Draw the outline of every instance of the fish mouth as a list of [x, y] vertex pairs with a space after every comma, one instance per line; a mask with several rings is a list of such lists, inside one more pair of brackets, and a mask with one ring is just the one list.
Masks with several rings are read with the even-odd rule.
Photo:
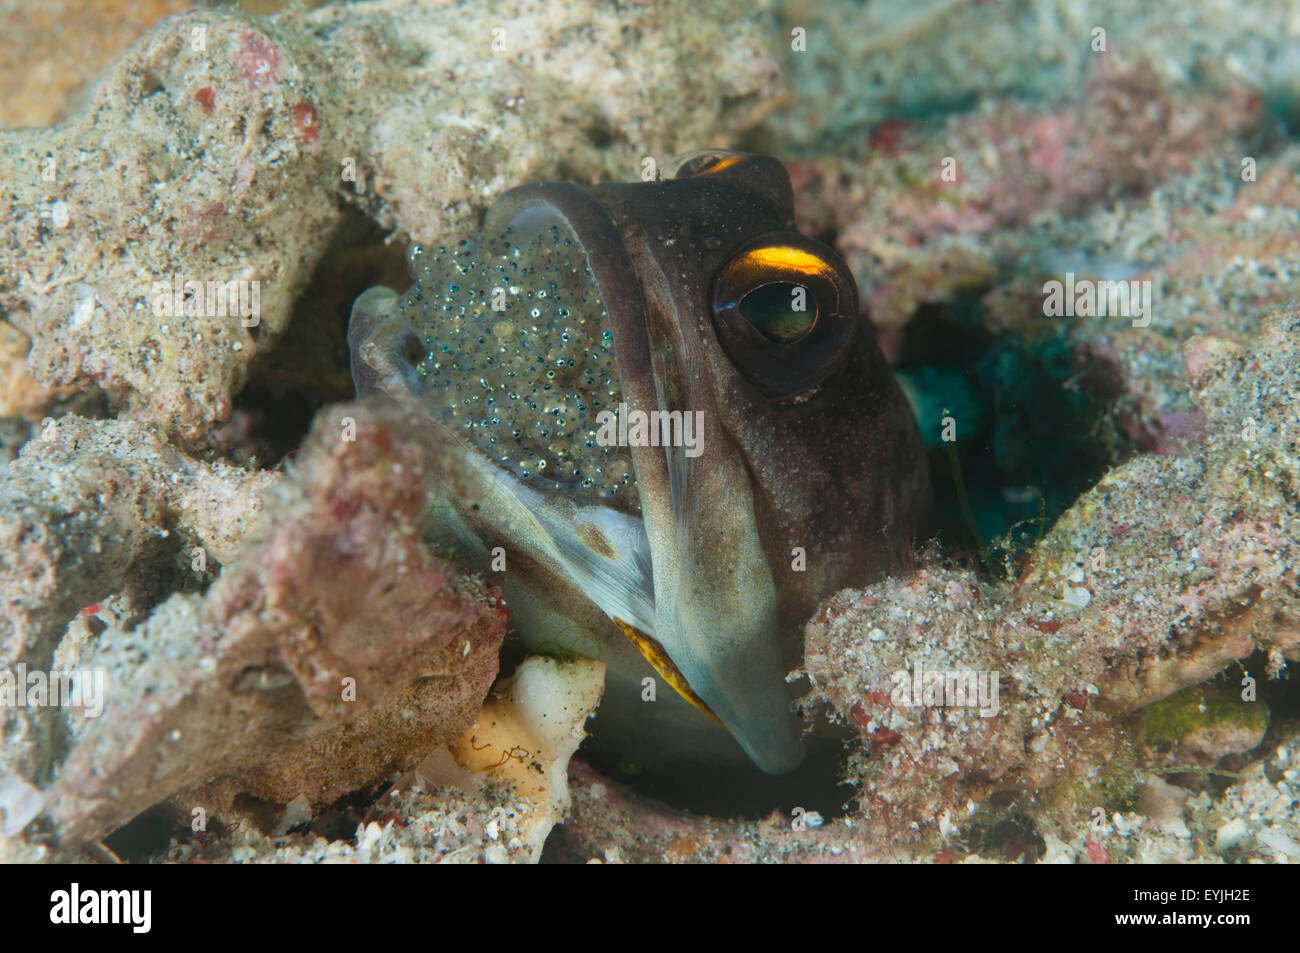
[[[726, 443], [715, 411], [705, 410], [707, 446], [692, 453], [682, 446], [630, 446], [634, 475], [629, 495], [604, 496], [526, 474], [485, 452], [482, 440], [467, 439], [462, 423], [429, 410], [431, 383], [426, 369], [413, 366], [409, 351], [411, 325], [396, 293], [372, 288], [354, 306], [349, 335], [357, 388], [410, 396], [430, 420], [431, 438], [457, 450], [443, 458], [441, 480], [463, 502], [472, 502], [471, 535], [505, 541], [509, 552], [521, 552], [542, 579], [574, 589], [603, 613], [680, 697], [727, 732], [754, 764], [770, 775], [789, 772], [802, 760], [802, 724], [793, 709], [777, 625], [777, 588], [759, 537], [752, 489], [742, 455]], [[517, 242], [559, 221], [575, 238], [608, 311], [627, 406], [646, 413], [681, 403], [654, 391], [656, 373], [649, 360], [644, 304], [638, 287], [620, 237], [595, 198], [573, 187], [501, 202], [483, 229], [497, 235], [509, 228]], [[557, 195], [564, 200], [564, 215], [548, 202]]]
[[[486, 483], [478, 512], [495, 512], [494, 523], [511, 525], [513, 546], [527, 543], [531, 561], [570, 583], [609, 618], [652, 668], [682, 699], [729, 733], [754, 764], [768, 774], [787, 774], [803, 759], [802, 723], [793, 709], [778, 637], [775, 587], [756, 533], [728, 560], [715, 560], [697, 544], [739, 514], [743, 523], [744, 506], [672, 528], [673, 544], [655, 546], [656, 528], [646, 520], [598, 506], [583, 506], [564, 496], [543, 492], [497, 472]], [[693, 503], [684, 501], [685, 512], [692, 512]]]
[[790, 706], [775, 628], [775, 594], [769, 576], [750, 593], [735, 589], [723, 600], [707, 586], [656, 585], [657, 573], [680, 571], [694, 562], [675, 551], [655, 551], [645, 520], [604, 507], [580, 504], [569, 496], [532, 487], [501, 471], [479, 455], [468, 452], [459, 458], [474, 476], [458, 481], [461, 486], [473, 485], [478, 514], [491, 513], [491, 535], [510, 540], [512, 550], [524, 550], [543, 578], [566, 581], [611, 620], [651, 667], [684, 701], [727, 732], [755, 765], [768, 774], [787, 774], [803, 760], [802, 726]]

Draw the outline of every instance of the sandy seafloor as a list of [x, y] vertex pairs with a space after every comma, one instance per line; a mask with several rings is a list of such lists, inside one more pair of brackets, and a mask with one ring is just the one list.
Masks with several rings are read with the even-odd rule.
[[[1287, 863], [1300, 861], [1300, 592], [1300, 0], [1231, 3], [921, 0], [911, 2], [347, 3], [303, 5], [0, 1], [0, 669], [103, 671], [111, 688], [98, 718], [72, 707], [0, 707], [0, 860], [17, 861], [410, 862], [832, 862]], [[914, 404], [934, 478], [939, 530], [906, 573], [830, 596], [805, 629], [806, 716], [844, 728], [843, 798], [817, 811], [786, 800], [739, 817], [670, 808], [573, 755], [602, 690], [600, 666], [535, 658], [490, 696], [509, 619], [489, 571], [442, 562], [418, 531], [436, 453], [401, 414], [354, 399], [344, 336], [350, 301], [376, 282], [404, 289], [403, 249], [466, 234], [495, 195], [528, 180], [632, 181], [644, 163], [706, 147], [772, 153], [788, 163], [801, 230], [833, 244], [853, 270], [878, 339]], [[889, 703], [890, 674], [922, 660], [929, 668], [1001, 672], [1002, 710], [994, 720]], [[260, 319], [254, 326], [150, 308], [154, 281], [214, 275], [259, 283]], [[1151, 309], [1141, 316], [1046, 315], [1044, 282], [1075, 278], [1148, 283]], [[349, 672], [376, 689], [344, 706], [332, 687]]]

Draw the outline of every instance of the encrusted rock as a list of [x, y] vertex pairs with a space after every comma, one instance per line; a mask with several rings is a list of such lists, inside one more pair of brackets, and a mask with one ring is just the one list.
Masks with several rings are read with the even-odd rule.
[[240, 792], [286, 804], [304, 794], [315, 806], [398, 774], [470, 725], [496, 673], [506, 617], [491, 589], [444, 566], [426, 550], [418, 529], [427, 499], [428, 451], [415, 424], [390, 408], [355, 404], [322, 414], [288, 480], [269, 503], [276, 517], [258, 538], [239, 551], [205, 594], [174, 594], [142, 620], [115, 621], [79, 650], [82, 667], [107, 671], [107, 704], [100, 718], [67, 711], [71, 748], [43, 793], [46, 813], [59, 837], [72, 842], [100, 837], [155, 803], [187, 790], [178, 803], [187, 812], [220, 813]]

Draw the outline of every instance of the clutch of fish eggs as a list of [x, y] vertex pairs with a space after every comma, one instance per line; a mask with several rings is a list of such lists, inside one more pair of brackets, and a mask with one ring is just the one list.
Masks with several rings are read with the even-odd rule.
[[631, 459], [625, 448], [601, 446], [597, 441], [597, 413], [619, 409], [621, 386], [609, 317], [582, 251], [567, 229], [554, 224], [531, 237], [516, 241], [511, 230], [435, 250], [416, 246], [410, 258], [416, 280], [401, 307], [421, 345], [408, 357], [425, 385], [425, 398], [436, 416], [497, 464], [533, 485], [561, 486], [583, 498], [635, 513], [640, 511]]

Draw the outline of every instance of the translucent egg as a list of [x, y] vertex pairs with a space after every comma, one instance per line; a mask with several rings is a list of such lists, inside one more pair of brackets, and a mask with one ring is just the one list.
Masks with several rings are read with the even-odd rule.
[[407, 358], [423, 380], [433, 413], [494, 462], [530, 483], [562, 488], [588, 501], [601, 501], [629, 512], [640, 511], [631, 460], [626, 448], [600, 446], [597, 417], [602, 410], [617, 411], [622, 390], [609, 316], [581, 250], [566, 230], [555, 224], [521, 241], [510, 231], [449, 247], [421, 248], [410, 256], [416, 283], [400, 306], [420, 344]]

